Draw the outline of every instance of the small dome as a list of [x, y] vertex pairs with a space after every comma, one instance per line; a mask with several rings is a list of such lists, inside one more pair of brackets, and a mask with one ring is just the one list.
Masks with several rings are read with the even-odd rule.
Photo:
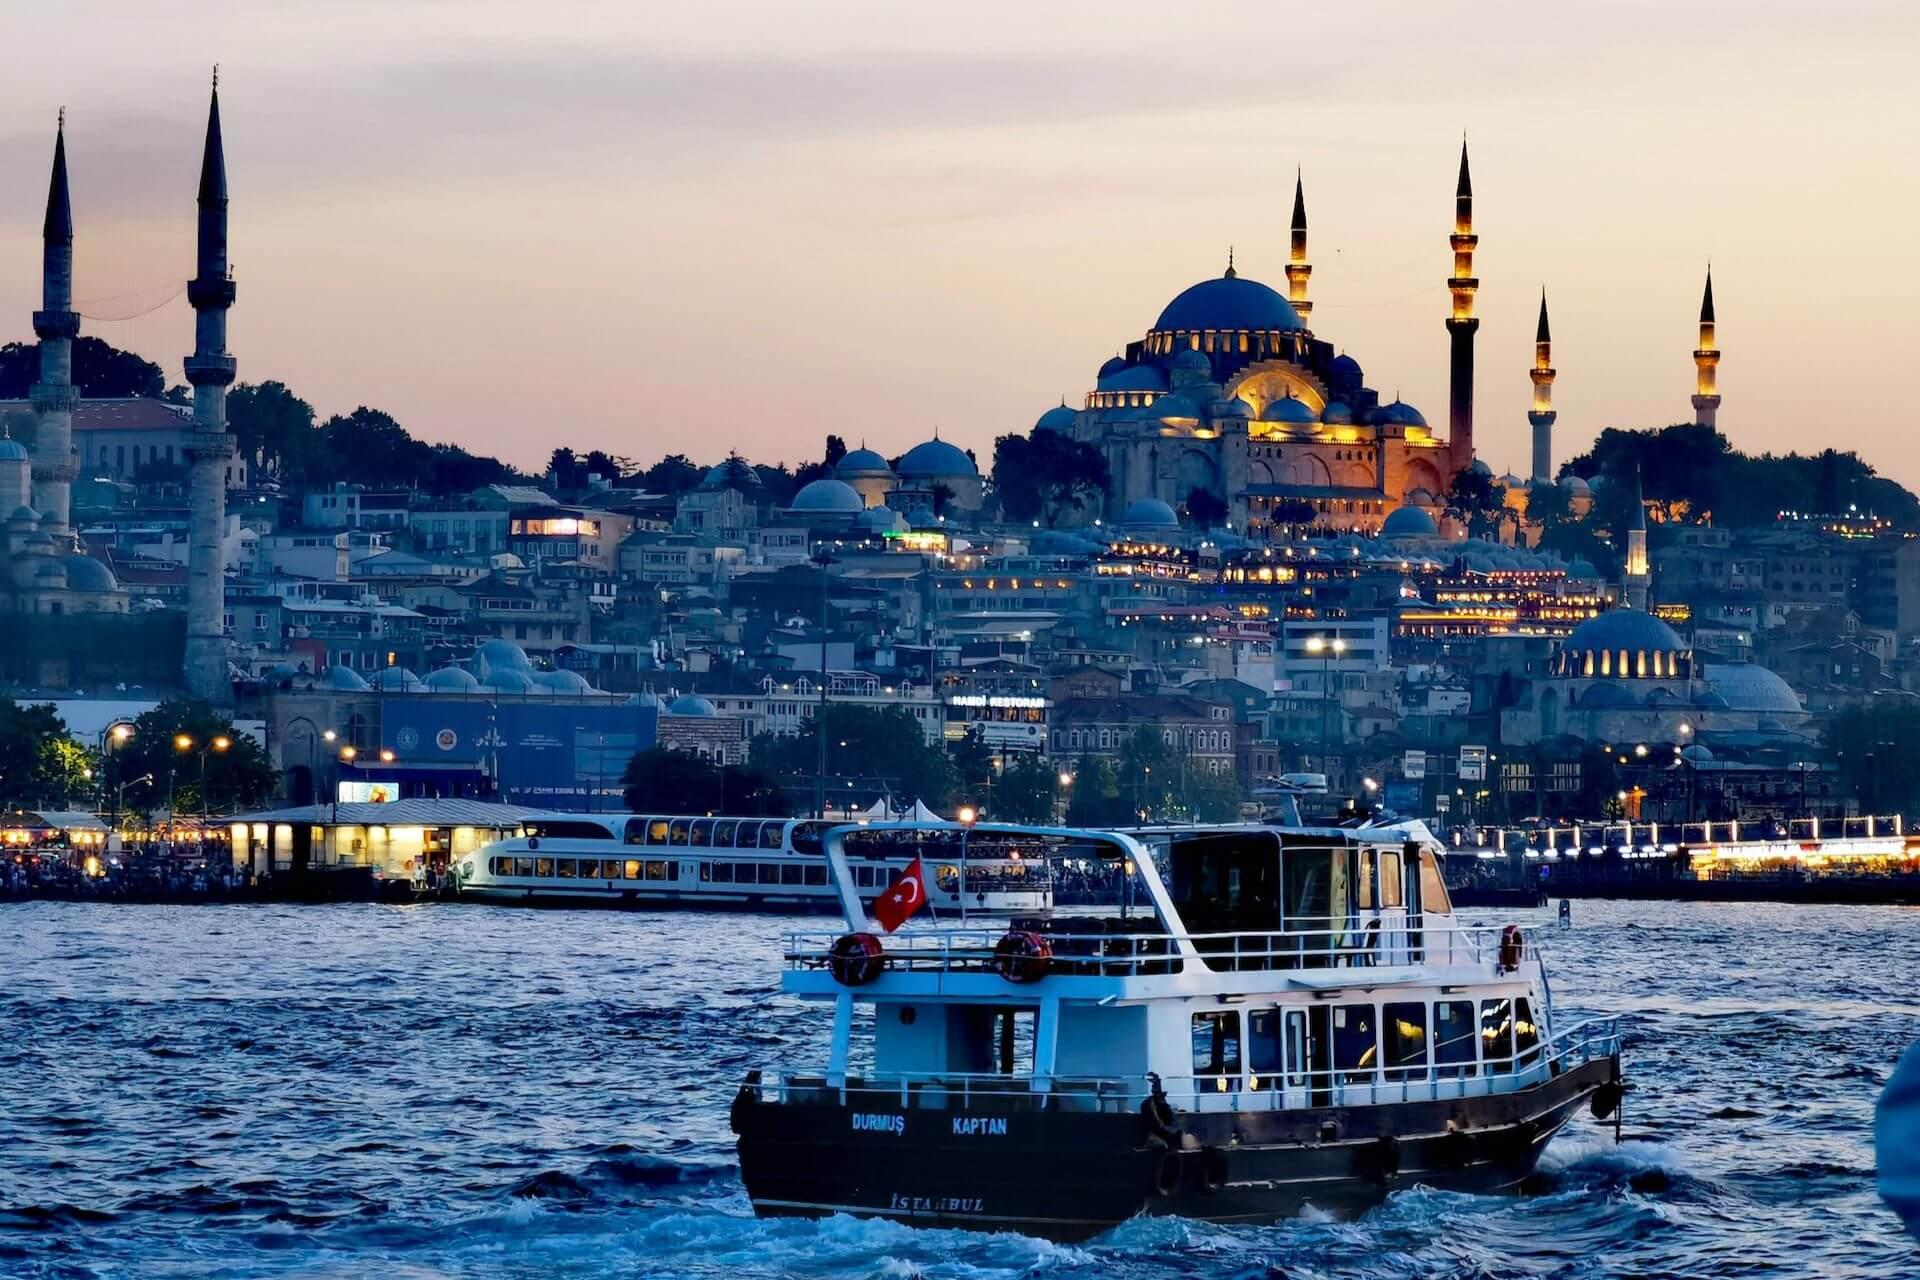
[[883, 535], [887, 533], [897, 531], [904, 523], [896, 512], [884, 506], [877, 506], [865, 510], [855, 523], [870, 533]]
[[1611, 680], [1600, 680], [1591, 685], [1580, 695], [1578, 702], [1579, 707], [1601, 709], [1634, 707], [1639, 705], [1638, 701], [1626, 687]]
[[7, 461], [30, 462], [30, 456], [27, 450], [19, 441], [7, 437], [0, 439], [0, 461]]
[[745, 459], [736, 454], [730, 454], [726, 460], [708, 470], [699, 488], [710, 491], [730, 488], [742, 491], [757, 490], [762, 486], [758, 474]]
[[1328, 380], [1331, 386], [1343, 392], [1357, 390], [1363, 385], [1364, 377], [1361, 366], [1351, 355], [1342, 354], [1335, 357], [1328, 367]]
[[793, 498], [790, 509], [798, 512], [859, 514], [865, 505], [859, 493], [841, 479], [823, 478], [811, 482], [799, 490]]
[[930, 529], [938, 527], [940, 523], [939, 518], [927, 504], [919, 503], [908, 514], [907, 519], [909, 526], [914, 529]]
[[1320, 419], [1311, 406], [1289, 394], [1267, 404], [1259, 417], [1262, 422], [1305, 425], [1317, 423]]
[[1128, 504], [1119, 523], [1126, 527], [1153, 530], [1176, 530], [1180, 527], [1178, 517], [1170, 505], [1161, 500], [1153, 498], [1139, 498]]
[[556, 693], [576, 694], [593, 692], [592, 687], [578, 672], [562, 669], [549, 672], [540, 673], [534, 677], [539, 684]]
[[1797, 715], [1803, 711], [1800, 697], [1782, 677], [1768, 668], [1750, 662], [1714, 663], [1707, 664], [1705, 675], [1707, 686], [1726, 700], [1728, 709], [1737, 712], [1784, 713]]
[[675, 698], [667, 709], [668, 713], [676, 716], [713, 717], [718, 713], [712, 702], [700, 695], [686, 694]]
[[666, 710], [666, 705], [659, 696], [648, 691], [638, 691], [625, 700], [625, 706], [649, 708], [661, 713]]
[[1210, 375], [1212, 371], [1211, 360], [1203, 353], [1190, 347], [1181, 350], [1171, 359], [1170, 368], [1177, 372], [1196, 372]]
[[1473, 474], [1490, 478], [1493, 476], [1490, 466], [1483, 460], [1476, 457], [1469, 465], [1469, 469]]
[[1710, 762], [1714, 759], [1714, 753], [1706, 746], [1696, 742], [1682, 749], [1681, 754], [1682, 758], [1689, 763], [1698, 764]]
[[1321, 416], [1321, 422], [1330, 425], [1351, 425], [1354, 421], [1354, 415], [1352, 410], [1346, 403], [1339, 401], [1333, 401], [1327, 405]]
[[496, 638], [483, 642], [476, 651], [476, 660], [483, 675], [492, 671], [509, 669], [531, 671], [531, 663], [523, 649], [512, 641]]
[[1122, 356], [1116, 355], [1103, 363], [1100, 367], [1097, 377], [1103, 379], [1116, 375], [1129, 367], [1126, 361]]
[[1035, 424], [1034, 431], [1049, 430], [1063, 432], [1070, 432], [1077, 421], [1075, 411], [1063, 403], [1048, 410], [1039, 417]]
[[901, 459], [897, 470], [900, 475], [919, 478], [970, 477], [978, 475], [977, 467], [965, 452], [950, 443], [936, 438], [916, 446], [907, 452]]
[[415, 691], [424, 687], [416, 675], [406, 668], [395, 666], [381, 669], [374, 674], [368, 682], [371, 688], [389, 691]]
[[489, 672], [483, 687], [500, 692], [531, 693], [540, 688], [529, 671], [511, 668], [501, 668]]
[[350, 668], [342, 666], [329, 667], [324, 676], [324, 682], [328, 688], [338, 691], [349, 691], [353, 692], [368, 691], [370, 687], [367, 681]]
[[1586, 621], [1574, 630], [1565, 642], [1564, 648], [1573, 652], [1625, 651], [1634, 652], [1681, 652], [1687, 647], [1668, 624], [1651, 614], [1631, 608], [1615, 608]]
[[1415, 538], [1436, 538], [1440, 532], [1431, 516], [1419, 506], [1401, 506], [1387, 516], [1381, 527], [1379, 536], [1384, 539]]
[[62, 562], [65, 567], [68, 588], [75, 591], [96, 592], [116, 592], [119, 585], [112, 572], [104, 563], [82, 554], [72, 554], [62, 557]]
[[1588, 560], [1584, 558], [1577, 558], [1568, 566], [1567, 573], [1570, 578], [1599, 578], [1599, 573], [1595, 566]]
[[479, 689], [479, 683], [471, 673], [460, 667], [446, 667], [431, 672], [422, 682], [425, 689], [437, 692], [470, 692]]
[[1097, 381], [1096, 391], [1165, 391], [1167, 384], [1160, 371], [1150, 365], [1135, 365], [1120, 368], [1111, 373], [1103, 373]]
[[844, 455], [835, 468], [835, 475], [841, 478], [875, 476], [893, 477], [892, 468], [881, 454], [863, 446]]
[[1287, 299], [1268, 285], [1233, 274], [1200, 282], [1179, 293], [1164, 309], [1153, 327], [1155, 331], [1258, 330], [1304, 331], [1305, 325]]
[[1186, 395], [1181, 393], [1172, 393], [1155, 400], [1151, 407], [1151, 416], [1164, 420], [1171, 419], [1198, 419], [1200, 414], [1198, 405]]
[[1372, 420], [1378, 424], [1425, 427], [1428, 425], [1423, 415], [1414, 407], [1397, 399], [1375, 410]]
[[1499, 477], [1499, 483], [1510, 490], [1521, 490], [1527, 488], [1527, 481], [1511, 471]]
[[18, 524], [37, 525], [41, 518], [39, 513], [29, 505], [22, 505], [14, 510], [9, 517], [8, 524]]
[[1571, 493], [1583, 495], [1590, 494], [1591, 490], [1589, 483], [1582, 477], [1571, 473], [1558, 481], [1559, 485]]

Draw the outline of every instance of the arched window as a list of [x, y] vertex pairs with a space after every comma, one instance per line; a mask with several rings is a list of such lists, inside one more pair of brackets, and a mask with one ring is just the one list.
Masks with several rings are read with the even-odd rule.
[[1612, 673], [1612, 650], [1602, 650], [1600, 656], [1600, 675], [1609, 677]]

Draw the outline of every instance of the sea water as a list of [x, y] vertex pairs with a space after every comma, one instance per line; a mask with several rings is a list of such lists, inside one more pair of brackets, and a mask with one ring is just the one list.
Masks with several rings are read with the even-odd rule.
[[1571, 931], [1542, 930], [1562, 1019], [1614, 1012], [1629, 1018], [1625, 1142], [1580, 1112], [1522, 1195], [1472, 1196], [1409, 1188], [1354, 1222], [1312, 1214], [1253, 1228], [1143, 1218], [1082, 1246], [848, 1219], [758, 1221], [751, 1214], [734, 1162], [726, 1108], [748, 1068], [822, 1063], [828, 1018], [777, 992], [780, 918], [749, 915], [544, 911], [472, 906], [184, 907], [35, 903], [0, 906], [0, 1276], [1119, 1277], [1907, 1277], [1920, 1275], [1920, 1255], [1873, 1191], [1872, 1105], [1901, 1048], [1920, 1036], [1920, 910], [1577, 902]]

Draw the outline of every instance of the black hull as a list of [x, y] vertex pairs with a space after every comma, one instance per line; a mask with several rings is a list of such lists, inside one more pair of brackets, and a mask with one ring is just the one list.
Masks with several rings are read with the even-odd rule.
[[1218, 1222], [1265, 1223], [1296, 1215], [1307, 1206], [1342, 1215], [1361, 1213], [1398, 1188], [1419, 1184], [1471, 1193], [1512, 1190], [1532, 1172], [1547, 1142], [1597, 1090], [1619, 1078], [1618, 1059], [1594, 1060], [1523, 1092], [1445, 1101], [1288, 1111], [1176, 1114], [1170, 1134], [1131, 1110], [1094, 1113], [1016, 1108], [993, 1096], [978, 1096], [970, 1109], [901, 1108], [897, 1097], [853, 1094], [844, 1106], [830, 1089], [785, 1103], [758, 1101], [749, 1085], [733, 1108], [743, 1179], [757, 1213], [763, 1216], [871, 1215], [921, 1225], [1021, 1232], [1064, 1240], [1086, 1239], [1144, 1212]]

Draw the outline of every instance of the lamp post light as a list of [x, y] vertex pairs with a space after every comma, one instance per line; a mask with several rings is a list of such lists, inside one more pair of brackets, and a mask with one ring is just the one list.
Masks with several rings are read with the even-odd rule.
[[1331, 704], [1330, 670], [1332, 661], [1344, 653], [1346, 646], [1344, 639], [1336, 637], [1330, 640], [1320, 636], [1308, 637], [1305, 645], [1307, 652], [1321, 658], [1323, 691], [1321, 722], [1321, 768], [1325, 769], [1330, 748], [1329, 741], [1329, 723]]
[[968, 844], [972, 826], [978, 819], [978, 811], [973, 805], [961, 805], [957, 811], [956, 818], [962, 825], [962, 840], [957, 872], [957, 893], [959, 898], [961, 919], [965, 922], [967, 915], [966, 888], [966, 871]]

